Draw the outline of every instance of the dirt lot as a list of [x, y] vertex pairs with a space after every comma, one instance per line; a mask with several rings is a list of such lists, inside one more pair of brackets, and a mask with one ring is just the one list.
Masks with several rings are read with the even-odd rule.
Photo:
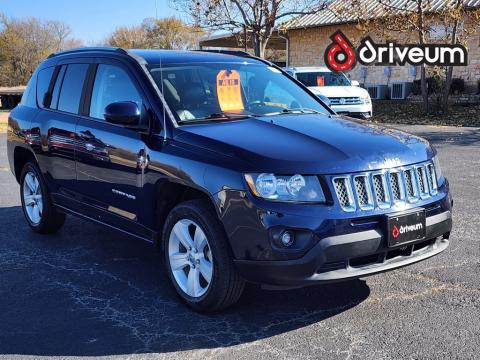
[[448, 114], [435, 113], [433, 110], [431, 115], [423, 115], [423, 103], [419, 102], [406, 101], [402, 100], [381, 100], [373, 102], [373, 121], [382, 123], [424, 125], [464, 126], [480, 127], [480, 105], [460, 106], [462, 105], [451, 106]]
[[10, 112], [4, 111], [0, 111], [0, 132], [5, 132], [7, 128], [7, 124], [9, 113]]

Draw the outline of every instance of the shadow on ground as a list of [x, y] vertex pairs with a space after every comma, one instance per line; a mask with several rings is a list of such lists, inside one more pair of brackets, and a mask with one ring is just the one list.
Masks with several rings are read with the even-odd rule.
[[150, 245], [88, 222], [68, 216], [64, 229], [56, 236], [42, 236], [33, 234], [26, 226], [19, 206], [0, 209], [0, 227], [7, 230], [0, 234], [0, 324], [0, 354], [76, 356], [108, 355], [155, 352], [168, 352], [229, 346], [251, 342], [320, 322], [359, 304], [369, 296], [370, 291], [365, 282], [358, 280], [342, 283], [281, 292], [262, 290], [255, 286], [249, 286], [238, 304], [224, 313], [206, 316], [195, 313], [180, 304], [160, 265], [160, 256]]

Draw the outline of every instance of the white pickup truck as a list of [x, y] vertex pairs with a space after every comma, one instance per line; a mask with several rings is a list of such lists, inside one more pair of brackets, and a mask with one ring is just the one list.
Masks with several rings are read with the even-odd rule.
[[372, 117], [372, 103], [368, 91], [359, 87], [358, 81], [351, 81], [341, 72], [336, 73], [331, 71], [326, 67], [289, 67], [284, 70], [308, 87], [309, 89], [329, 104], [334, 111], [340, 114], [367, 119]]

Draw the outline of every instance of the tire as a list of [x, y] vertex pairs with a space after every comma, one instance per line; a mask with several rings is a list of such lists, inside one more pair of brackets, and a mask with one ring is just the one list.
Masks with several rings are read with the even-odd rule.
[[22, 170], [20, 181], [20, 194], [23, 212], [28, 224], [33, 231], [42, 234], [49, 234], [57, 232], [64, 224], [66, 215], [58, 211], [54, 206], [52, 202], [45, 182], [37, 165], [33, 162], [27, 162]]
[[[166, 220], [162, 238], [166, 270], [173, 285], [182, 301], [196, 311], [205, 312], [214, 312], [222, 310], [237, 302], [243, 291], [245, 282], [236, 271], [233, 263], [233, 259], [223, 227], [219, 221], [217, 215], [207, 200], [194, 200], [184, 202], [178, 205], [171, 211]], [[188, 235], [192, 249], [188, 250], [185, 241]], [[195, 280], [190, 281], [192, 276], [198, 279], [198, 284]], [[208, 263], [212, 264], [209, 269]]]

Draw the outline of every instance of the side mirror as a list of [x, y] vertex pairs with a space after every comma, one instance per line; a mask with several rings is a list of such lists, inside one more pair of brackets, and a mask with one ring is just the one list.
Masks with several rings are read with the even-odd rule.
[[141, 113], [136, 103], [131, 101], [122, 101], [118, 102], [112, 103], [106, 106], [105, 111], [104, 117], [107, 122], [120, 125], [131, 126], [137, 126], [140, 122]]
[[352, 80], [351, 83], [352, 87], [353, 86], [359, 87], [360, 85], [358, 81], [356, 80]]

